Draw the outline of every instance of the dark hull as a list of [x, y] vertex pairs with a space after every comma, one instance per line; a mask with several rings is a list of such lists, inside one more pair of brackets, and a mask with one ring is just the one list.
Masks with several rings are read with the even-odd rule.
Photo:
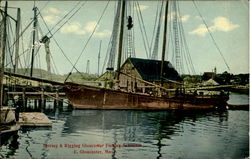
[[244, 94], [249, 94], [249, 88], [231, 88], [230, 91], [237, 93]]
[[164, 110], [171, 109], [212, 109], [216, 106], [226, 106], [226, 101], [228, 100], [228, 96], [204, 96], [200, 97], [188, 96], [177, 97], [173, 98], [155, 97], [143, 94], [131, 93], [114, 90], [107, 89], [75, 84], [71, 83], [66, 83], [65, 85], [66, 91], [66, 95], [73, 107], [79, 109], [128, 109], [157, 110], [166, 109]]

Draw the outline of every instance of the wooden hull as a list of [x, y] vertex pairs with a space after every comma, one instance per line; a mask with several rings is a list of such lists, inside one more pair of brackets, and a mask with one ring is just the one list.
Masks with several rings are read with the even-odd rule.
[[75, 84], [71, 83], [66, 83], [65, 86], [66, 91], [66, 95], [73, 107], [77, 109], [135, 109], [148, 110], [152, 110], [183, 109], [212, 109], [216, 106], [225, 106], [228, 99], [228, 97], [216, 96], [211, 97], [211, 96], [207, 97], [207, 96], [202, 97], [186, 96], [172, 98], [156, 97], [151, 96], [143, 94], [131, 93], [114, 90], [107, 89]]
[[20, 125], [18, 124], [14, 124], [10, 125], [3, 125], [5, 126], [1, 125], [0, 134], [0, 138], [4, 135], [10, 135], [15, 133], [20, 129]]
[[0, 122], [1, 122], [0, 124], [7, 124], [16, 122], [15, 113], [15, 108], [13, 108], [9, 106], [1, 106], [0, 111]]

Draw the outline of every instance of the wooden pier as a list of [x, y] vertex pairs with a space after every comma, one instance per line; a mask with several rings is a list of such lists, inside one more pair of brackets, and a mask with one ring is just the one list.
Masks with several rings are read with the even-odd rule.
[[10, 96], [14, 96], [17, 95], [22, 96], [24, 93], [26, 97], [32, 99], [36, 99], [42, 96], [43, 95], [45, 99], [50, 98], [55, 98], [59, 97], [61, 98], [65, 98], [65, 93], [63, 92], [44, 92], [38, 91], [40, 92], [8, 92], [6, 93]]
[[38, 127], [43, 126], [52, 126], [52, 123], [44, 113], [38, 112], [21, 112], [20, 115], [18, 124], [21, 126], [37, 126], [35, 127], [40, 126]]
[[41, 110], [45, 107], [46, 101], [50, 100], [48, 101], [54, 100], [54, 105], [57, 106], [62, 106], [63, 104], [63, 100], [66, 99], [65, 94], [63, 83], [34, 77], [25, 76], [23, 75], [5, 72], [4, 79], [4, 103], [7, 104], [10, 100], [14, 101], [13, 99], [18, 97], [18, 100], [21, 101], [19, 104], [22, 108], [23, 111], [27, 106], [28, 101], [33, 100], [34, 100], [34, 104], [35, 108], [39, 108]]

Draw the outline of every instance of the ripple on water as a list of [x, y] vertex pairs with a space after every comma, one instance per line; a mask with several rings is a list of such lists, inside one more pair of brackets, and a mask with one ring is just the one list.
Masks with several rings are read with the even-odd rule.
[[[156, 158], [161, 156], [161, 158], [183, 158], [187, 159], [210, 158], [243, 158], [249, 155], [248, 148], [249, 141], [248, 132], [249, 122], [248, 111], [225, 111], [219, 112], [215, 111], [205, 112], [181, 111], [157, 111], [153, 112], [145, 111], [123, 111], [75, 110], [72, 112], [65, 112], [49, 113], [48, 115], [52, 120], [52, 128], [48, 130], [44, 129], [23, 129], [19, 131], [19, 137], [12, 143], [18, 143], [19, 145], [9, 157], [22, 158], [56, 158], [60, 157], [69, 158], [111, 158], [112, 154], [106, 154], [102, 156], [94, 155], [76, 155], [72, 154], [72, 149], [63, 149], [61, 150], [43, 147], [44, 143], [53, 144], [121, 144], [128, 143], [141, 144], [141, 147], [131, 147], [115, 148], [116, 153], [114, 156], [117, 158], [140, 158], [145, 155], [145, 158]], [[6, 156], [11, 150], [8, 143], [7, 146], [2, 146], [1, 153]], [[97, 150], [89, 148], [86, 150]]]

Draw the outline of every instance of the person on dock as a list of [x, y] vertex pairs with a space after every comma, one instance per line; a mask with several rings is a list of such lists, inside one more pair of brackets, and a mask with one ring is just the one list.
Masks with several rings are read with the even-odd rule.
[[179, 95], [179, 88], [176, 88], [175, 91], [175, 96], [178, 97]]
[[19, 121], [19, 116], [21, 104], [21, 102], [18, 95], [16, 96], [14, 96], [14, 100], [15, 114], [16, 121]]
[[199, 95], [198, 94], [196, 89], [193, 94], [195, 96]]

